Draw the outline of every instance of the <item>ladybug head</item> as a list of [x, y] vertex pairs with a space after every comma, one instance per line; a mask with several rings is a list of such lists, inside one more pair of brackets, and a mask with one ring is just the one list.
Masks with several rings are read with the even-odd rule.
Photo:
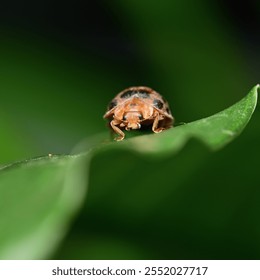
[[126, 129], [128, 130], [133, 129], [140, 129], [141, 127], [141, 126], [140, 122], [143, 118], [142, 114], [138, 111], [129, 111], [131, 112], [126, 112], [123, 117], [123, 120], [126, 125]]

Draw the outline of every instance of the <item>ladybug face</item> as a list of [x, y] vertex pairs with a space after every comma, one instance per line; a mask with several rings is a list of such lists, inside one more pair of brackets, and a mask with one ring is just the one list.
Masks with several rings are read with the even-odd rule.
[[172, 127], [173, 123], [173, 117], [170, 111], [168, 104], [159, 93], [150, 88], [142, 86], [137, 87], [131, 87], [126, 89], [121, 92], [109, 103], [107, 111], [103, 118], [110, 120], [110, 125], [114, 132], [120, 135], [115, 140], [119, 141], [124, 139], [125, 135], [122, 129], [130, 130], [133, 129], [139, 129], [150, 126], [153, 132], [158, 133], [165, 129]]

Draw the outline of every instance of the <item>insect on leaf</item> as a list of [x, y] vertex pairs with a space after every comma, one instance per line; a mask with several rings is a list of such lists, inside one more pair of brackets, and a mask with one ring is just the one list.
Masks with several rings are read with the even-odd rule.
[[163, 155], [172, 156], [181, 150], [190, 138], [196, 138], [214, 151], [223, 147], [236, 138], [243, 130], [253, 114], [257, 101], [257, 84], [245, 98], [227, 109], [209, 117], [170, 129], [162, 133], [146, 135], [135, 137], [119, 142], [100, 143], [96, 139], [94, 144], [89, 141], [85, 144], [79, 146], [84, 150], [84, 154], [61, 156], [48, 156], [12, 164], [0, 170], [0, 259], [43, 259], [51, 256], [67, 232], [72, 221], [83, 203], [87, 188], [89, 164], [94, 155], [105, 150], [115, 149], [132, 151], [144, 155], [153, 155], [159, 156]]

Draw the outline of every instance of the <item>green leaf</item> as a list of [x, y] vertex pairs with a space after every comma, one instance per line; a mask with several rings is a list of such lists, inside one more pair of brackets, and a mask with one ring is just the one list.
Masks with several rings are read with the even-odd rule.
[[[77, 212], [83, 204], [87, 188], [87, 183], [89, 179], [88, 172], [90, 168], [89, 164], [91, 159], [99, 154], [106, 154], [105, 150], [110, 152], [105, 164], [112, 164], [117, 155], [123, 160], [122, 154], [114, 153], [114, 159], [112, 156], [114, 150], [121, 151], [128, 150], [139, 154], [157, 156], [174, 155], [181, 150], [190, 139], [195, 138], [202, 142], [212, 150], [217, 150], [223, 147], [240, 134], [250, 119], [255, 108], [257, 100], [258, 84], [250, 91], [248, 95], [239, 102], [227, 109], [210, 117], [174, 128], [159, 134], [153, 134], [134, 137], [120, 142], [99, 143], [98, 137], [81, 144], [77, 148], [85, 150], [83, 154], [68, 156], [49, 156], [25, 161], [7, 166], [0, 171], [0, 259], [34, 259], [47, 258], [54, 253], [57, 247], [70, 228], [70, 224], [73, 220]], [[106, 181], [115, 182], [124, 182], [131, 172], [131, 166], [135, 166], [135, 159], [128, 156], [127, 166], [119, 166], [115, 173], [107, 172], [104, 168], [98, 171]], [[147, 208], [153, 200], [145, 193], [146, 200], [142, 199], [137, 189], [136, 194], [132, 193], [137, 200], [135, 206], [142, 208], [146, 202]], [[152, 180], [153, 176], [159, 177], [160, 171], [154, 165], [154, 175], [144, 179], [146, 185], [148, 179]], [[187, 169], [183, 170], [177, 173], [185, 177]], [[166, 174], [171, 174], [170, 165]], [[158, 193], [154, 192], [153, 196], [158, 197]], [[98, 189], [93, 190], [98, 193]]]
[[76, 176], [83, 166], [79, 157], [71, 156], [51, 156], [34, 159], [14, 164], [1, 169], [0, 184], [0, 259], [38, 259], [45, 258], [52, 253], [61, 239], [67, 231], [69, 223], [78, 209], [82, 202], [86, 189], [79, 180], [81, 176]]
[[154, 134], [131, 138], [129, 140], [114, 144], [113, 146], [125, 148], [145, 154], [159, 155], [167, 155], [177, 153], [186, 143], [189, 139], [194, 138], [200, 140], [212, 150], [218, 150], [236, 138], [243, 130], [249, 121], [255, 109], [257, 102], [257, 90], [260, 85], [256, 85], [249, 93], [246, 97], [232, 106], [216, 114], [206, 118], [173, 128], [159, 134]]

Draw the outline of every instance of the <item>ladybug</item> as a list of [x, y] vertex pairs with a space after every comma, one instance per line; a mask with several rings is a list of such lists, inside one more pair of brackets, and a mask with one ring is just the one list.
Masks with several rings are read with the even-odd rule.
[[157, 92], [149, 87], [141, 86], [133, 86], [135, 87], [130, 87], [120, 92], [108, 105], [107, 111], [103, 117], [106, 119], [110, 120], [110, 125], [113, 131], [119, 135], [115, 140], [120, 141], [125, 138], [125, 134], [122, 130], [140, 129], [150, 127], [154, 133], [158, 133], [173, 126], [174, 119], [169, 108], [167, 101]]

